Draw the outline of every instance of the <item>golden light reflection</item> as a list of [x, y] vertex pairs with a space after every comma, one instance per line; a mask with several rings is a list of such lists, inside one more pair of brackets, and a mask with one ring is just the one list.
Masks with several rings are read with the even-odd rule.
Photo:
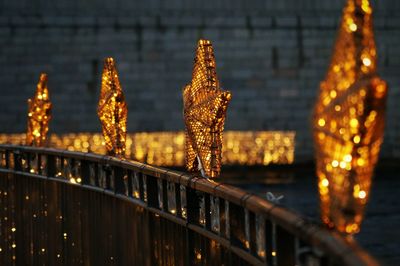
[[103, 134], [108, 154], [114, 156], [124, 156], [125, 154], [126, 131], [127, 117], [127, 107], [125, 102], [125, 98], [120, 85], [117, 72], [113, 58], [106, 58], [104, 61], [104, 65], [102, 77], [102, 82], [99, 102], [97, 112], [102, 125]]
[[40, 76], [40, 77], [34, 97], [28, 100], [28, 120], [27, 124], [26, 145], [35, 146], [42, 146], [45, 144], [48, 130], [48, 125], [51, 118], [51, 109], [52, 105], [49, 98], [49, 93], [47, 85], [47, 74], [43, 73]]
[[186, 167], [188, 171], [194, 171], [201, 170], [202, 174], [208, 177], [218, 177], [221, 169], [223, 132], [227, 107], [231, 98], [231, 93], [220, 88], [218, 79], [216, 73], [216, 67], [212, 43], [208, 40], [199, 40], [193, 70], [191, 83], [186, 86], [183, 92], [184, 112], [184, 118], [186, 129], [186, 147], [185, 151], [186, 163]]
[[[225, 165], [250, 165], [289, 164], [293, 163], [295, 148], [295, 132], [286, 131], [227, 131], [224, 135], [222, 153], [222, 163]], [[135, 133], [127, 134], [126, 139], [126, 157], [137, 161], [159, 166], [185, 166], [185, 132], [149, 132], [147, 133]], [[101, 154], [106, 154], [106, 147], [102, 144], [104, 141], [102, 134], [98, 133], [71, 133], [62, 135], [52, 134], [49, 137], [49, 147], [74, 151], [89, 152]], [[22, 145], [25, 143], [25, 134], [0, 134], [0, 143], [4, 143]]]
[[338, 231], [351, 234], [359, 231], [369, 194], [373, 172], [378, 156], [383, 137], [384, 123], [384, 114], [387, 88], [386, 83], [376, 75], [376, 51], [371, 18], [372, 11], [368, 0], [348, 0], [347, 4], [343, 11], [343, 16], [330, 66], [325, 79], [321, 84], [319, 97], [316, 104], [314, 116], [314, 138], [316, 150], [317, 173], [319, 180], [319, 188], [322, 220], [330, 227], [335, 227]]

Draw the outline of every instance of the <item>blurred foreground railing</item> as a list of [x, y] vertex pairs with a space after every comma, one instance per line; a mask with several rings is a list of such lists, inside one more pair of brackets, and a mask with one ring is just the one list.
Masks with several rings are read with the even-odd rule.
[[354, 243], [307, 221], [293, 213], [261, 198], [238, 189], [202, 178], [126, 160], [86, 153], [8, 145], [0, 145], [0, 265], [197, 265], [377, 265], [375, 261]]

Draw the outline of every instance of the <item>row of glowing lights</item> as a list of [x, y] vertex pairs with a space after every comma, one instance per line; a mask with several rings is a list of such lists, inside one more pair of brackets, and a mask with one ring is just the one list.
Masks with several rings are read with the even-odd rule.
[[[294, 157], [294, 144], [295, 132], [272, 131], [250, 132], [241, 132], [229, 131], [224, 134], [223, 155], [223, 164], [262, 165], [267, 165], [271, 163], [289, 164], [293, 163]], [[142, 133], [128, 134], [126, 138], [126, 155], [127, 157], [138, 161], [160, 166], [184, 166], [184, 161], [185, 137], [184, 132], [152, 132], [148, 133]], [[57, 135], [51, 134], [49, 141], [51, 147], [65, 149], [72, 151], [92, 152], [101, 154], [105, 154], [104, 140], [101, 134], [93, 133], [78, 133], [74, 134]], [[0, 134], [0, 143], [22, 144], [25, 140], [25, 134]]]

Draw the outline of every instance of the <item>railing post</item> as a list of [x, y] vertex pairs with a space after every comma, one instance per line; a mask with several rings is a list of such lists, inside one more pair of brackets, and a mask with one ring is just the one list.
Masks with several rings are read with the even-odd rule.
[[[187, 222], [190, 224], [194, 224], [198, 225], [199, 223], [199, 208], [200, 210], [199, 201], [199, 197], [194, 189], [190, 188], [191, 187], [186, 187], [186, 199], [187, 203], [186, 207], [187, 213]], [[195, 261], [195, 243], [194, 232], [186, 227], [186, 248], [187, 260], [186, 265], [194, 265]]]
[[56, 175], [56, 168], [55, 157], [56, 156], [48, 154], [50, 155], [47, 155], [47, 176], [50, 177], [55, 177]]
[[147, 200], [148, 206], [154, 207], [157, 208], [158, 206], [158, 199], [157, 182], [156, 178], [155, 178], [151, 176], [147, 176], [146, 180], [147, 182], [146, 186], [147, 190]]
[[119, 167], [114, 167], [114, 179], [115, 193], [117, 194], [121, 194], [125, 195], [124, 175], [124, 172], [122, 168], [118, 166]]
[[18, 171], [22, 171], [22, 154], [20, 150], [15, 150], [13, 154], [14, 154], [14, 170]]
[[199, 202], [199, 198], [195, 190], [191, 188], [187, 187], [186, 186], [187, 204], [187, 219], [188, 223], [198, 224], [199, 222], [199, 208], [200, 210]]
[[248, 230], [248, 234], [249, 240], [248, 238], [249, 243], [249, 247], [252, 254], [257, 254], [257, 250], [256, 233], [256, 221], [254, 213], [249, 211], [248, 216], [249, 214], [249, 221], [248, 225], [245, 225], [249, 227], [245, 230]]
[[89, 162], [85, 160], [81, 160], [81, 173], [82, 185], [90, 185], [90, 169]]
[[179, 217], [183, 216], [182, 215], [182, 203], [181, 199], [180, 184], [176, 184], [175, 182], [175, 191], [176, 207], [176, 215]]
[[168, 196], [167, 185], [167, 181], [162, 179], [159, 180], [162, 182], [162, 186], [158, 188], [160, 189], [161, 187], [162, 191], [162, 207], [164, 208], [160, 208], [164, 211], [168, 212], [169, 205]]
[[5, 168], [10, 169], [11, 169], [11, 157], [12, 151], [10, 150], [5, 150]]
[[235, 245], [245, 248], [245, 223], [244, 218], [245, 220], [245, 215], [243, 207], [239, 206], [235, 204], [230, 204], [229, 216], [230, 224], [230, 239], [232, 244]]
[[294, 265], [296, 264], [296, 260], [295, 239], [294, 235], [291, 234], [279, 226], [277, 226], [276, 229], [276, 253], [278, 264], [279, 265]]
[[209, 194], [204, 194], [203, 197], [204, 197], [205, 205], [205, 225], [208, 231], [209, 230], [210, 232], [211, 228], [211, 221], [210, 204], [210, 198]]

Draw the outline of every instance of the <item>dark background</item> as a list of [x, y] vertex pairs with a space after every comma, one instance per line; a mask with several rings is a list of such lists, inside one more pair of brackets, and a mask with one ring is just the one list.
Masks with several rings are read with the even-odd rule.
[[[196, 43], [201, 36], [213, 41], [217, 63], [217, 73], [223, 87], [232, 91], [233, 98], [227, 114], [226, 130], [296, 130], [296, 161], [312, 158], [312, 144], [310, 130], [310, 117], [316, 94], [327, 69], [337, 27], [345, 1], [319, 0], [240, 1], [234, 0], [192, 1], [174, 0], [168, 1], [154, 0], [142, 1], [36, 0], [14, 1], [0, 0], [0, 133], [24, 132], [26, 128], [26, 100], [33, 95], [40, 71], [48, 72], [50, 93], [54, 106], [50, 129], [52, 133], [79, 132], [100, 132], [100, 125], [96, 113], [103, 57], [111, 56], [115, 58], [129, 108], [128, 125], [129, 132], [183, 130], [181, 89], [190, 80]], [[388, 111], [385, 141], [382, 157], [400, 157], [400, 96], [399, 92], [400, 76], [400, 1], [396, 0], [371, 1], [374, 8], [376, 40], [378, 48], [379, 72], [389, 85]]]

